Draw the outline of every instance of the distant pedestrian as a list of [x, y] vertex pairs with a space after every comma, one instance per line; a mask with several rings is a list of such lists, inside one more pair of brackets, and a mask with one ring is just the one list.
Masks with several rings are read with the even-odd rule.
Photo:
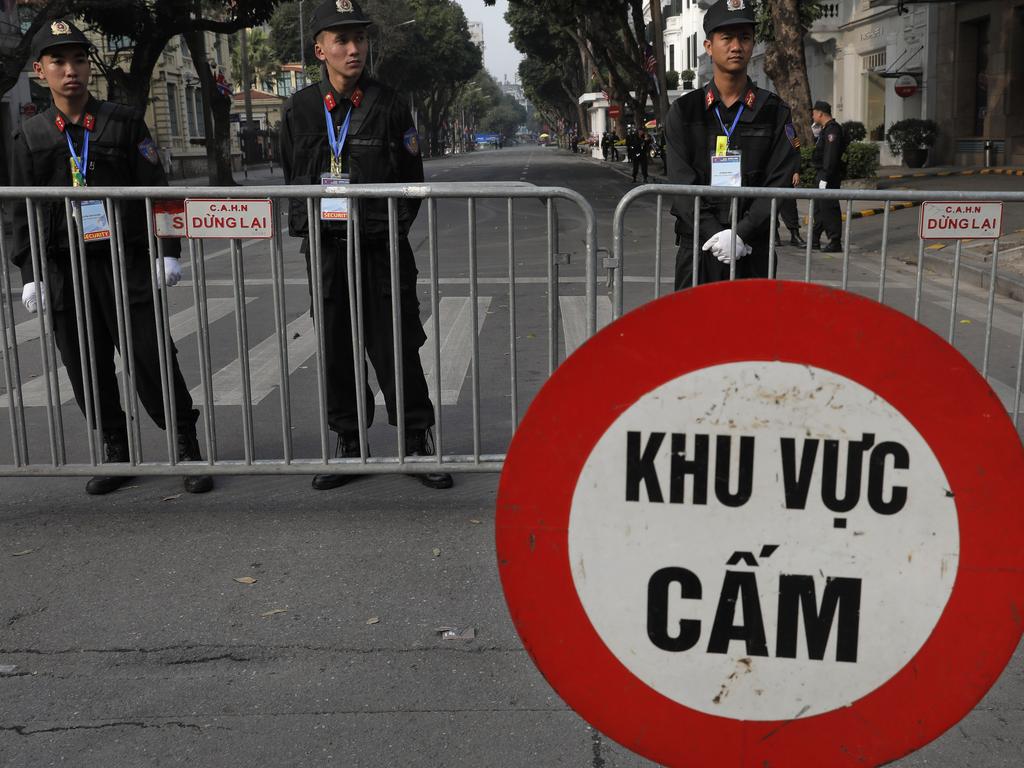
[[604, 160], [607, 161], [610, 159], [612, 142], [609, 132], [604, 132], [601, 137], [600, 142]]
[[[815, 123], [822, 128], [816, 143], [813, 155], [813, 161], [816, 171], [816, 182], [819, 189], [840, 189], [843, 175], [842, 158], [846, 148], [843, 129], [832, 117], [830, 105], [822, 100], [814, 104], [812, 115]], [[820, 217], [817, 217], [813, 233], [812, 246], [825, 252], [839, 253], [843, 251], [842, 238], [842, 216], [838, 200], [820, 200]], [[823, 247], [821, 243], [822, 232], [827, 233], [830, 241]]]

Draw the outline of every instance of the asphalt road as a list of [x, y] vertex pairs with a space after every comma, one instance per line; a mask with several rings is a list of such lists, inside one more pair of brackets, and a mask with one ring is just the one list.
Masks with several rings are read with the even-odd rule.
[[[313, 492], [306, 477], [219, 477], [216, 492], [199, 498], [183, 494], [177, 478], [140, 478], [108, 498], [85, 497], [82, 479], [4, 479], [0, 507], [0, 766], [382, 766], [638, 766], [650, 764], [597, 733], [565, 706], [533, 666], [509, 621], [494, 563], [495, 475], [459, 475], [452, 491], [431, 491], [403, 475], [365, 478], [332, 492]], [[512, 335], [515, 339], [520, 416], [548, 373], [552, 325], [561, 358], [579, 339], [584, 274], [582, 217], [559, 203], [561, 267], [557, 315], [549, 316], [546, 216], [541, 202], [515, 203], [516, 328], [511, 334], [505, 202], [478, 202], [480, 450], [503, 452], [515, 423], [509, 388]], [[472, 335], [466, 202], [438, 204], [440, 293], [435, 311], [428, 286], [424, 215], [411, 237], [420, 260], [422, 317], [439, 312], [448, 351], [441, 372], [445, 450], [473, 450], [473, 365], [463, 352]], [[599, 243], [610, 248], [612, 213], [630, 178], [601, 163], [545, 148], [524, 147], [431, 161], [426, 165], [430, 181], [520, 181], [573, 188], [585, 195], [597, 214]], [[898, 766], [1005, 768], [1024, 764], [1024, 668], [1020, 649], [997, 685], [963, 722]], [[222, 245], [207, 242], [206, 263], [215, 379], [218, 456], [244, 456], [231, 258]], [[302, 355], [309, 333], [305, 271], [296, 243], [285, 238], [286, 319], [294, 366], [290, 378], [294, 455], [316, 457], [319, 445], [315, 358]], [[268, 246], [249, 242], [243, 250], [249, 358], [263, 360], [275, 331]], [[654, 296], [656, 203], [640, 201], [627, 217], [626, 309]], [[989, 370], [997, 393], [1012, 402], [1021, 329], [1021, 303], [996, 297]], [[893, 212], [884, 299], [912, 313], [916, 268], [902, 260], [900, 249], [914, 251], [915, 212]], [[980, 367], [984, 352], [987, 293], [963, 283], [952, 325], [957, 347]], [[852, 291], [878, 296], [880, 218], [855, 221], [849, 280]], [[254, 457], [280, 457], [283, 437], [276, 373], [262, 374], [254, 416]], [[189, 268], [169, 307], [180, 323], [176, 339], [187, 381], [195, 387], [199, 369]], [[927, 271], [920, 317], [945, 337], [950, 327], [951, 280]], [[72, 402], [63, 409], [69, 459], [85, 460], [82, 419]], [[35, 460], [48, 458], [45, 407], [27, 408]], [[816, 282], [839, 283], [843, 260], [815, 254], [811, 273]], [[788, 247], [780, 251], [780, 276], [804, 277], [804, 254]], [[393, 451], [394, 430], [379, 423], [370, 431], [371, 447], [380, 456]], [[21, 345], [26, 378], [39, 373], [38, 343], [26, 338]], [[666, 215], [662, 233], [663, 275], [672, 273], [671, 227]], [[145, 423], [146, 455], [159, 456], [163, 435]], [[599, 285], [599, 317], [606, 322], [612, 307], [603, 280]], [[445, 639], [437, 628], [472, 629], [472, 639]], [[0, 462], [10, 462], [10, 446], [3, 447]]]

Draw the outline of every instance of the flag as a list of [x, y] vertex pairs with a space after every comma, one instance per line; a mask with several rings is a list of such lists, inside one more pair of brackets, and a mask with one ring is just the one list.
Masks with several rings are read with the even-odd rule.
[[643, 50], [642, 56], [643, 64], [643, 68], [651, 78], [655, 93], [660, 93], [656, 74], [657, 70], [657, 61], [654, 50], [650, 44], [646, 44]]
[[222, 96], [228, 97], [232, 96], [232, 91], [231, 84], [227, 82], [223, 72], [219, 72], [216, 76], [215, 83], [217, 89]]

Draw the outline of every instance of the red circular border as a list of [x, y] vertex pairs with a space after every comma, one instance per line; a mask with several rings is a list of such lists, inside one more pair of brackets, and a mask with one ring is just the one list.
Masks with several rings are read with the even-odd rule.
[[[632, 750], [665, 765], [686, 767], [879, 766], [927, 744], [966, 715], [998, 678], [1020, 640], [1024, 611], [1024, 522], [1019, 497], [1024, 469], [1024, 449], [1003, 405], [970, 363], [938, 336], [897, 311], [852, 294], [803, 283], [751, 280], [710, 285], [670, 295], [628, 314], [582, 346], [555, 373], [533, 401], [512, 442], [501, 478], [497, 503], [496, 543], [499, 569], [510, 614], [528, 652], [549, 682], [570, 706], [601, 731]], [[845, 376], [882, 396], [911, 422], [935, 453], [955, 495], [960, 533], [959, 569], [948, 604], [931, 636], [915, 657], [889, 681], [849, 706], [807, 718], [788, 721], [741, 721], [702, 713], [674, 702], [637, 679], [607, 648], [588, 619], [574, 587], [568, 557], [568, 522], [575, 484], [592, 449], [614, 420], [648, 391], [694, 370], [738, 361], [778, 361], [811, 365]]]

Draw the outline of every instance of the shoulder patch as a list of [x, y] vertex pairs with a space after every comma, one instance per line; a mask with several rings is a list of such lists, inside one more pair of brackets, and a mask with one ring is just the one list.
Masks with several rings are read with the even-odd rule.
[[152, 138], [147, 138], [138, 143], [137, 148], [142, 157], [155, 166], [159, 161], [159, 157], [156, 145]]
[[420, 153], [418, 135], [416, 128], [409, 128], [403, 135], [403, 144], [407, 152], [413, 156], [418, 156]]
[[785, 125], [785, 132], [792, 146], [796, 149], [800, 148], [801, 144], [794, 125], [790, 122]]
[[834, 132], [830, 132], [828, 133], [827, 134], [827, 141], [831, 143], [836, 141], [836, 135]]

